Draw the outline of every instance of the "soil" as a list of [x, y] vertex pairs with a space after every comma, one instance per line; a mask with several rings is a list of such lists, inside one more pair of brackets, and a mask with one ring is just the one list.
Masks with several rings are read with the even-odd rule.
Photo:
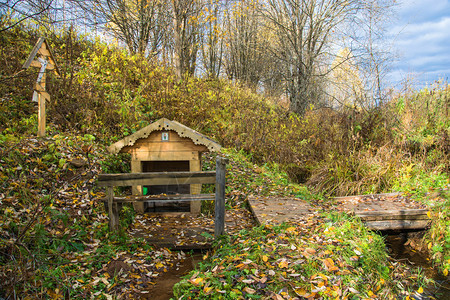
[[421, 299], [450, 299], [450, 277], [447, 277], [440, 273], [432, 264], [429, 258], [429, 254], [423, 245], [422, 240], [424, 231], [415, 232], [385, 235], [385, 240], [391, 256], [394, 259], [405, 264], [416, 267], [419, 267], [423, 270], [425, 277], [435, 279], [436, 285], [431, 284], [424, 288], [425, 291], [424, 295]]
[[187, 274], [194, 269], [197, 264], [202, 260], [203, 255], [200, 251], [192, 255], [188, 255], [185, 260], [179, 260], [174, 266], [158, 277], [156, 282], [154, 285], [147, 289], [148, 293], [144, 298], [142, 293], [138, 295], [141, 299], [164, 300], [168, 300], [173, 298], [173, 286], [181, 280], [183, 276]]
[[[214, 237], [214, 216], [193, 216], [188, 213], [184, 214], [174, 215], [167, 214], [163, 215], [147, 214], [137, 215], [134, 223], [131, 227], [129, 231], [132, 235], [143, 238], [150, 244], [160, 248], [168, 248], [172, 250], [205, 250], [211, 248], [211, 243]], [[226, 211], [225, 222], [225, 231], [229, 234], [234, 234], [243, 229], [250, 229], [254, 224], [254, 220], [252, 215], [246, 208], [234, 208]]]
[[[211, 249], [211, 243], [214, 237], [214, 216], [193, 216], [188, 213], [174, 215], [168, 214], [162, 215], [146, 213], [135, 216], [135, 222], [129, 227], [129, 233], [137, 237], [144, 238], [147, 242], [155, 247], [158, 251], [172, 253], [177, 253], [178, 250], [182, 250], [178, 258], [170, 262], [169, 267], [163, 271], [159, 270], [158, 275], [151, 280], [135, 286], [135, 292], [134, 297], [137, 299], [144, 299], [163, 300], [173, 298], [173, 286], [180, 281], [183, 276], [195, 269], [195, 266], [202, 260], [204, 252]], [[251, 213], [246, 208], [234, 208], [226, 211], [225, 224], [225, 232], [232, 235], [243, 229], [249, 229], [254, 226], [255, 222]], [[109, 265], [109, 272], [127, 272], [127, 265], [117, 262]]]

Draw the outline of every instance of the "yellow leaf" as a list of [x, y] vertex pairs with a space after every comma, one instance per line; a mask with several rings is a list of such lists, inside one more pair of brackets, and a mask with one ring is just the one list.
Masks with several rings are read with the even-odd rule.
[[428, 249], [431, 249], [432, 247], [432, 243], [430, 241], [428, 244]]
[[431, 211], [427, 211], [427, 214], [428, 218], [431, 218]]
[[301, 289], [296, 289], [294, 290], [297, 295], [300, 296], [304, 297], [307, 293], [303, 288], [299, 288]]
[[191, 283], [195, 285], [196, 286], [200, 284], [203, 280], [203, 278], [199, 277], [197, 278], [196, 278], [192, 280], [191, 279]]
[[423, 288], [421, 287], [416, 291], [420, 294], [423, 293]]
[[323, 261], [325, 266], [327, 270], [330, 270], [333, 266], [334, 268], [334, 262], [331, 258], [327, 258]]
[[268, 257], [265, 255], [263, 255], [262, 258], [263, 261], [266, 262], [268, 261]]
[[207, 295], [211, 292], [213, 288], [211, 287], [209, 287], [205, 286], [203, 291], [205, 291], [203, 292]]
[[448, 276], [449, 273], [448, 269], [444, 269], [443, 274], [444, 276]]
[[286, 260], [282, 260], [278, 265], [279, 268], [287, 268], [288, 266], [288, 262]]
[[297, 229], [294, 227], [290, 227], [286, 229], [286, 232], [293, 232]]

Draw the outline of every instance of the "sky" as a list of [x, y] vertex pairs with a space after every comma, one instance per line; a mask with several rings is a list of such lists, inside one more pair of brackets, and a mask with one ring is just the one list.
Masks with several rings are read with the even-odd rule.
[[409, 77], [413, 84], [422, 87], [439, 79], [447, 79], [450, 75], [450, 0], [401, 0], [400, 4], [396, 7], [397, 15], [389, 26], [389, 32], [392, 39], [394, 48], [397, 55], [396, 62], [392, 66], [390, 77], [393, 83], [400, 83]]

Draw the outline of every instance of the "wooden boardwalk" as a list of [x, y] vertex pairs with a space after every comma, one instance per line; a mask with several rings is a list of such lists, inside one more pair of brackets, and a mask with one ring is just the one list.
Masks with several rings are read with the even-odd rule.
[[[369, 229], [382, 231], [389, 230], [418, 230], [425, 229], [429, 226], [430, 220], [427, 214], [428, 210], [425, 206], [398, 193], [391, 193], [389, 194], [379, 194], [339, 197], [335, 198], [334, 203], [331, 209], [338, 211], [350, 213], [360, 217], [365, 224]], [[250, 208], [258, 223], [263, 224], [277, 224], [297, 220], [317, 211], [318, 209], [303, 200], [294, 198], [272, 197], [249, 197]]]
[[427, 228], [430, 222], [428, 215], [428, 209], [422, 204], [398, 193], [388, 193], [386, 194], [379, 194], [339, 197], [335, 198], [335, 206], [337, 210], [343, 211], [359, 216], [368, 228], [374, 230], [419, 230]]
[[313, 213], [317, 210], [304, 200], [294, 198], [272, 197], [249, 197], [249, 202], [251, 210], [255, 217], [256, 221], [260, 224], [279, 224], [290, 221], [297, 220], [309, 214]]

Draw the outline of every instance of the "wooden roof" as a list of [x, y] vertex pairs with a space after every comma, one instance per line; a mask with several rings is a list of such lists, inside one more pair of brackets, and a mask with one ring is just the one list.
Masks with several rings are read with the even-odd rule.
[[180, 137], [185, 137], [191, 139], [194, 144], [199, 145], [203, 145], [207, 147], [209, 151], [213, 152], [215, 151], [219, 151], [221, 147], [219, 144], [208, 137], [178, 122], [169, 120], [165, 118], [162, 118], [149, 125], [109, 146], [108, 149], [109, 152], [115, 154], [119, 153], [124, 147], [128, 146], [132, 146], [140, 139], [147, 138], [152, 132], [157, 131], [165, 131], [172, 130], [176, 132]]
[[22, 68], [27, 69], [31, 66], [40, 68], [41, 66], [39, 62], [35, 60], [36, 55], [38, 54], [43, 55], [43, 56], [48, 58], [49, 62], [47, 66], [48, 71], [49, 70], [53, 70], [56, 75], [60, 76], [60, 72], [57, 64], [50, 47], [46, 41], [44, 37], [40, 37], [31, 52], [29, 56], [24, 64]]

